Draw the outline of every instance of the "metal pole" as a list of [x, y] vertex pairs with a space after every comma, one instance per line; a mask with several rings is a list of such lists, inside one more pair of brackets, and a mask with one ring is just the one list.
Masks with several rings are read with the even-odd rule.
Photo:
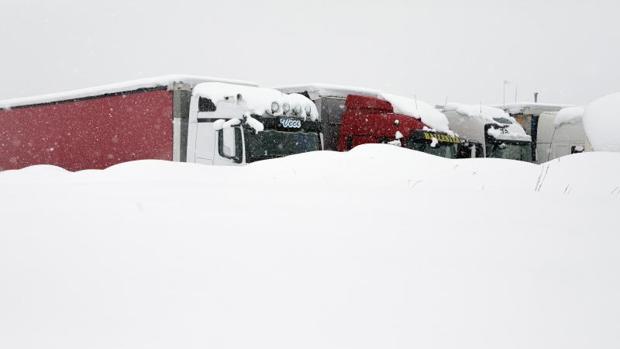
[[515, 104], [518, 103], [518, 85], [515, 85]]

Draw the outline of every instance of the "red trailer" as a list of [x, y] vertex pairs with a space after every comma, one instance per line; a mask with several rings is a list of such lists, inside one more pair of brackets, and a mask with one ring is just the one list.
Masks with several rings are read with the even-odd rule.
[[87, 168], [100, 169], [122, 162], [140, 159], [156, 159], [173, 160], [172, 92], [165, 89], [153, 88], [103, 96], [96, 98], [77, 99], [33, 105], [15, 107], [11, 109], [0, 110], [0, 169], [16, 169], [36, 164], [51, 164], [70, 170], [79, 170]]

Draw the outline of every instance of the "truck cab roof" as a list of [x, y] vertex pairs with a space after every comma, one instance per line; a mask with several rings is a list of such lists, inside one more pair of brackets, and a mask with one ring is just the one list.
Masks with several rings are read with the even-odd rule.
[[571, 105], [560, 104], [538, 103], [526, 103], [516, 103], [503, 105], [495, 107], [503, 110], [508, 113], [512, 115], [522, 114], [523, 115], [539, 115], [545, 112], [555, 112], [559, 111], [564, 108], [573, 106]]
[[196, 96], [209, 99], [214, 106], [218, 106], [224, 104], [237, 106], [249, 111], [252, 114], [260, 116], [266, 115], [277, 116], [292, 116], [299, 117], [313, 121], [317, 120], [319, 115], [316, 105], [309, 99], [303, 95], [294, 93], [288, 94], [282, 92], [275, 89], [253, 86], [216, 82], [204, 82], [195, 86], [192, 93]]
[[478, 133], [487, 125], [494, 125], [493, 130], [500, 128], [506, 131], [493, 135], [501, 139], [527, 142], [531, 142], [531, 137], [527, 135], [521, 125], [510, 115], [501, 109], [494, 107], [482, 105], [471, 105], [456, 103], [449, 103], [439, 108], [449, 117], [451, 126], [458, 133], [470, 140], [480, 141], [480, 138], [474, 136], [471, 132]]
[[302, 93], [307, 95], [310, 99], [315, 100], [322, 97], [332, 97], [345, 98], [350, 95], [358, 95], [375, 97], [379, 98], [382, 93], [377, 90], [359, 87], [335, 85], [331, 84], [315, 83], [309, 84], [285, 86], [275, 88], [286, 93]]

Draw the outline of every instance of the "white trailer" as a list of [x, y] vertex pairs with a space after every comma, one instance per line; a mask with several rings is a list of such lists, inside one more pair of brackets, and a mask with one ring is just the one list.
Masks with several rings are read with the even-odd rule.
[[537, 140], [537, 163], [543, 163], [559, 157], [591, 150], [591, 146], [588, 140], [584, 129], [582, 120], [584, 112], [584, 107], [570, 107], [562, 109], [558, 112], [545, 112], [541, 113], [538, 121]]

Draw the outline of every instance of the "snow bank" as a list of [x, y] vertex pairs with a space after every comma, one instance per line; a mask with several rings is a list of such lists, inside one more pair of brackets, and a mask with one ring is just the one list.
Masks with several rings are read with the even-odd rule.
[[0, 348], [247, 348], [457, 348], [619, 348], [620, 236], [617, 231], [617, 213], [620, 209], [620, 153], [592, 153], [562, 158], [541, 166], [497, 159], [450, 160], [391, 146], [365, 145], [346, 153], [316, 152], [234, 168], [151, 161], [120, 164], [104, 171], [64, 172], [47, 166], [0, 173], [2, 228], [0, 232]]
[[[193, 90], [194, 95], [211, 99], [214, 104], [225, 102], [230, 102], [240, 104], [246, 108], [252, 113], [258, 115], [285, 115], [294, 115], [293, 112], [300, 116], [307, 117], [312, 120], [318, 120], [318, 111], [315, 105], [310, 99], [298, 94], [285, 94], [275, 89], [231, 84], [214, 82], [200, 83]], [[272, 109], [272, 103], [277, 103], [277, 109], [274, 113]]]
[[154, 88], [162, 86], [167, 87], [175, 83], [181, 82], [192, 85], [208, 81], [253, 86], [257, 85], [253, 83], [236, 80], [232, 80], [210, 77], [206, 77], [187, 75], [169, 75], [164, 76], [135, 80], [83, 89], [31, 97], [11, 99], [0, 101], [0, 109], [8, 109], [21, 106], [42, 104], [61, 101], [71, 100], [109, 94], [134, 91], [141, 89]]
[[396, 113], [411, 116], [420, 119], [425, 124], [433, 129], [441, 132], [452, 133], [449, 128], [449, 123], [447, 117], [433, 106], [422, 101], [386, 93], [382, 93], [381, 97], [391, 103]]
[[581, 122], [585, 111], [584, 107], [567, 107], [569, 108], [564, 108], [557, 113], [554, 120], [554, 124], [556, 128], [566, 124], [573, 124]]
[[507, 126], [508, 134], [504, 133], [497, 129], [492, 128], [488, 130], [489, 134], [497, 138], [504, 139], [508, 139], [526, 141], [531, 141], [531, 137], [527, 135], [522, 126], [516, 122], [516, 120], [503, 110], [498, 108], [482, 105], [469, 105], [457, 103], [450, 103], [443, 107], [446, 110], [453, 110], [466, 117], [474, 118], [485, 124], [494, 124], [500, 126]]
[[591, 143], [594, 150], [599, 151], [611, 151], [620, 152], [620, 93], [616, 93], [601, 98], [589, 104], [586, 108], [583, 118], [583, 122], [587, 137]]

